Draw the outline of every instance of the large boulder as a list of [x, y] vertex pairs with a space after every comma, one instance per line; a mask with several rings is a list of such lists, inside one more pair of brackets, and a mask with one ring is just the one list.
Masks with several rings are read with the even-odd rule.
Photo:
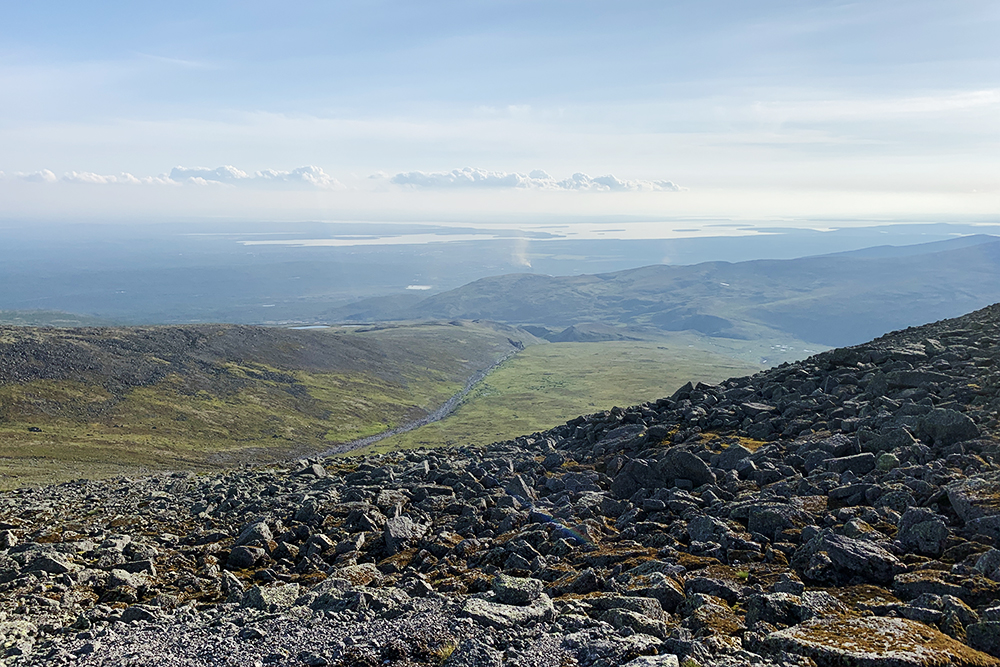
[[672, 485], [676, 479], [690, 480], [695, 487], [716, 483], [716, 478], [707, 463], [690, 452], [679, 449], [671, 449], [657, 464], [659, 475], [668, 485]]
[[821, 667], [837, 667], [848, 665], [855, 667], [1000, 667], [1000, 661], [955, 640], [939, 631], [919, 622], [901, 618], [871, 617], [835, 617], [816, 619], [772, 633], [765, 638], [764, 646], [773, 651], [784, 651], [812, 659]]
[[924, 441], [939, 447], [946, 447], [956, 443], [977, 438], [980, 433], [978, 426], [966, 415], [955, 410], [944, 408], [935, 408], [927, 414], [920, 417], [917, 422], [917, 435]]
[[804, 579], [837, 586], [859, 583], [890, 584], [897, 573], [903, 572], [903, 566], [894, 555], [874, 542], [847, 537], [825, 530], [795, 551], [791, 563]]

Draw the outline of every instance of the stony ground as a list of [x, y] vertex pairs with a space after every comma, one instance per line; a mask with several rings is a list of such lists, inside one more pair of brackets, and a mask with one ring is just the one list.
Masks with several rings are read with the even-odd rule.
[[657, 402], [580, 417], [559, 428], [480, 449], [417, 451], [373, 458], [300, 461], [284, 468], [240, 469], [225, 474], [79, 482], [0, 495], [0, 659], [11, 665], [409, 665], [562, 667], [628, 665], [1000, 666], [1000, 306], [961, 318], [905, 331], [715, 386], [688, 386]]

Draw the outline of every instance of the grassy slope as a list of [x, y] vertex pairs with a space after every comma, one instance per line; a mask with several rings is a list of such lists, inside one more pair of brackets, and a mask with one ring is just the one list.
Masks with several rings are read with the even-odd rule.
[[456, 412], [444, 420], [380, 442], [362, 451], [379, 452], [391, 449], [473, 444], [482, 445], [549, 428], [576, 416], [611, 408], [615, 405], [628, 406], [668, 395], [688, 380], [713, 382], [762, 370], [760, 365], [731, 356], [736, 354], [753, 355], [758, 349], [709, 349], [712, 340], [679, 333], [656, 341], [620, 341], [593, 343], [556, 343], [531, 347], [504, 363], [473, 390]]
[[294, 455], [371, 434], [428, 413], [461, 388], [468, 377], [510, 351], [509, 336], [531, 344], [532, 337], [501, 327], [464, 323], [398, 326], [360, 331], [294, 331], [225, 326], [71, 330], [2, 329], [0, 338], [0, 485], [10, 487], [36, 482], [134, 472], [149, 469], [189, 469]]

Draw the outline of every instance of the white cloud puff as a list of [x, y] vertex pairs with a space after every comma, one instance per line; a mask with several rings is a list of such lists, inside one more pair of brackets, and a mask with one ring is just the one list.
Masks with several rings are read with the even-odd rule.
[[19, 173], [15, 175], [23, 180], [30, 182], [43, 183], [53, 183], [58, 180], [55, 174], [47, 168], [39, 171], [27, 173]]
[[389, 181], [393, 184], [418, 188], [510, 188], [587, 191], [680, 191], [684, 189], [670, 181], [623, 180], [611, 175], [591, 177], [583, 173], [577, 173], [566, 179], [558, 180], [541, 170], [534, 170], [528, 174], [512, 173], [467, 167], [449, 172], [428, 172], [416, 171], [395, 174]]
[[254, 186], [272, 186], [284, 184], [304, 185], [324, 189], [334, 189], [342, 187], [339, 181], [325, 172], [320, 167], [312, 165], [303, 166], [289, 171], [267, 169], [250, 174], [230, 165], [213, 169], [201, 167], [188, 168], [178, 166], [171, 170], [170, 178], [176, 182], [204, 185], [219, 183]]
[[190, 168], [178, 166], [171, 169], [170, 178], [175, 181], [182, 182], [192, 181], [201, 184], [208, 182], [234, 183], [249, 178], [247, 173], [232, 166], [227, 165], [214, 169], [199, 167]]

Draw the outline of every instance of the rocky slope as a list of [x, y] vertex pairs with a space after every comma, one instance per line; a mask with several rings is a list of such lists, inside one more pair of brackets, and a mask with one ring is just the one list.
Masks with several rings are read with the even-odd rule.
[[0, 496], [0, 629], [4, 659], [9, 665], [519, 665], [524, 666], [609, 665], [1000, 666], [1000, 390], [1000, 304], [961, 318], [912, 329], [714, 386], [687, 386], [654, 403], [579, 417], [557, 428], [486, 448], [407, 452], [370, 459], [330, 459], [200, 476], [184, 474], [24, 489]]

